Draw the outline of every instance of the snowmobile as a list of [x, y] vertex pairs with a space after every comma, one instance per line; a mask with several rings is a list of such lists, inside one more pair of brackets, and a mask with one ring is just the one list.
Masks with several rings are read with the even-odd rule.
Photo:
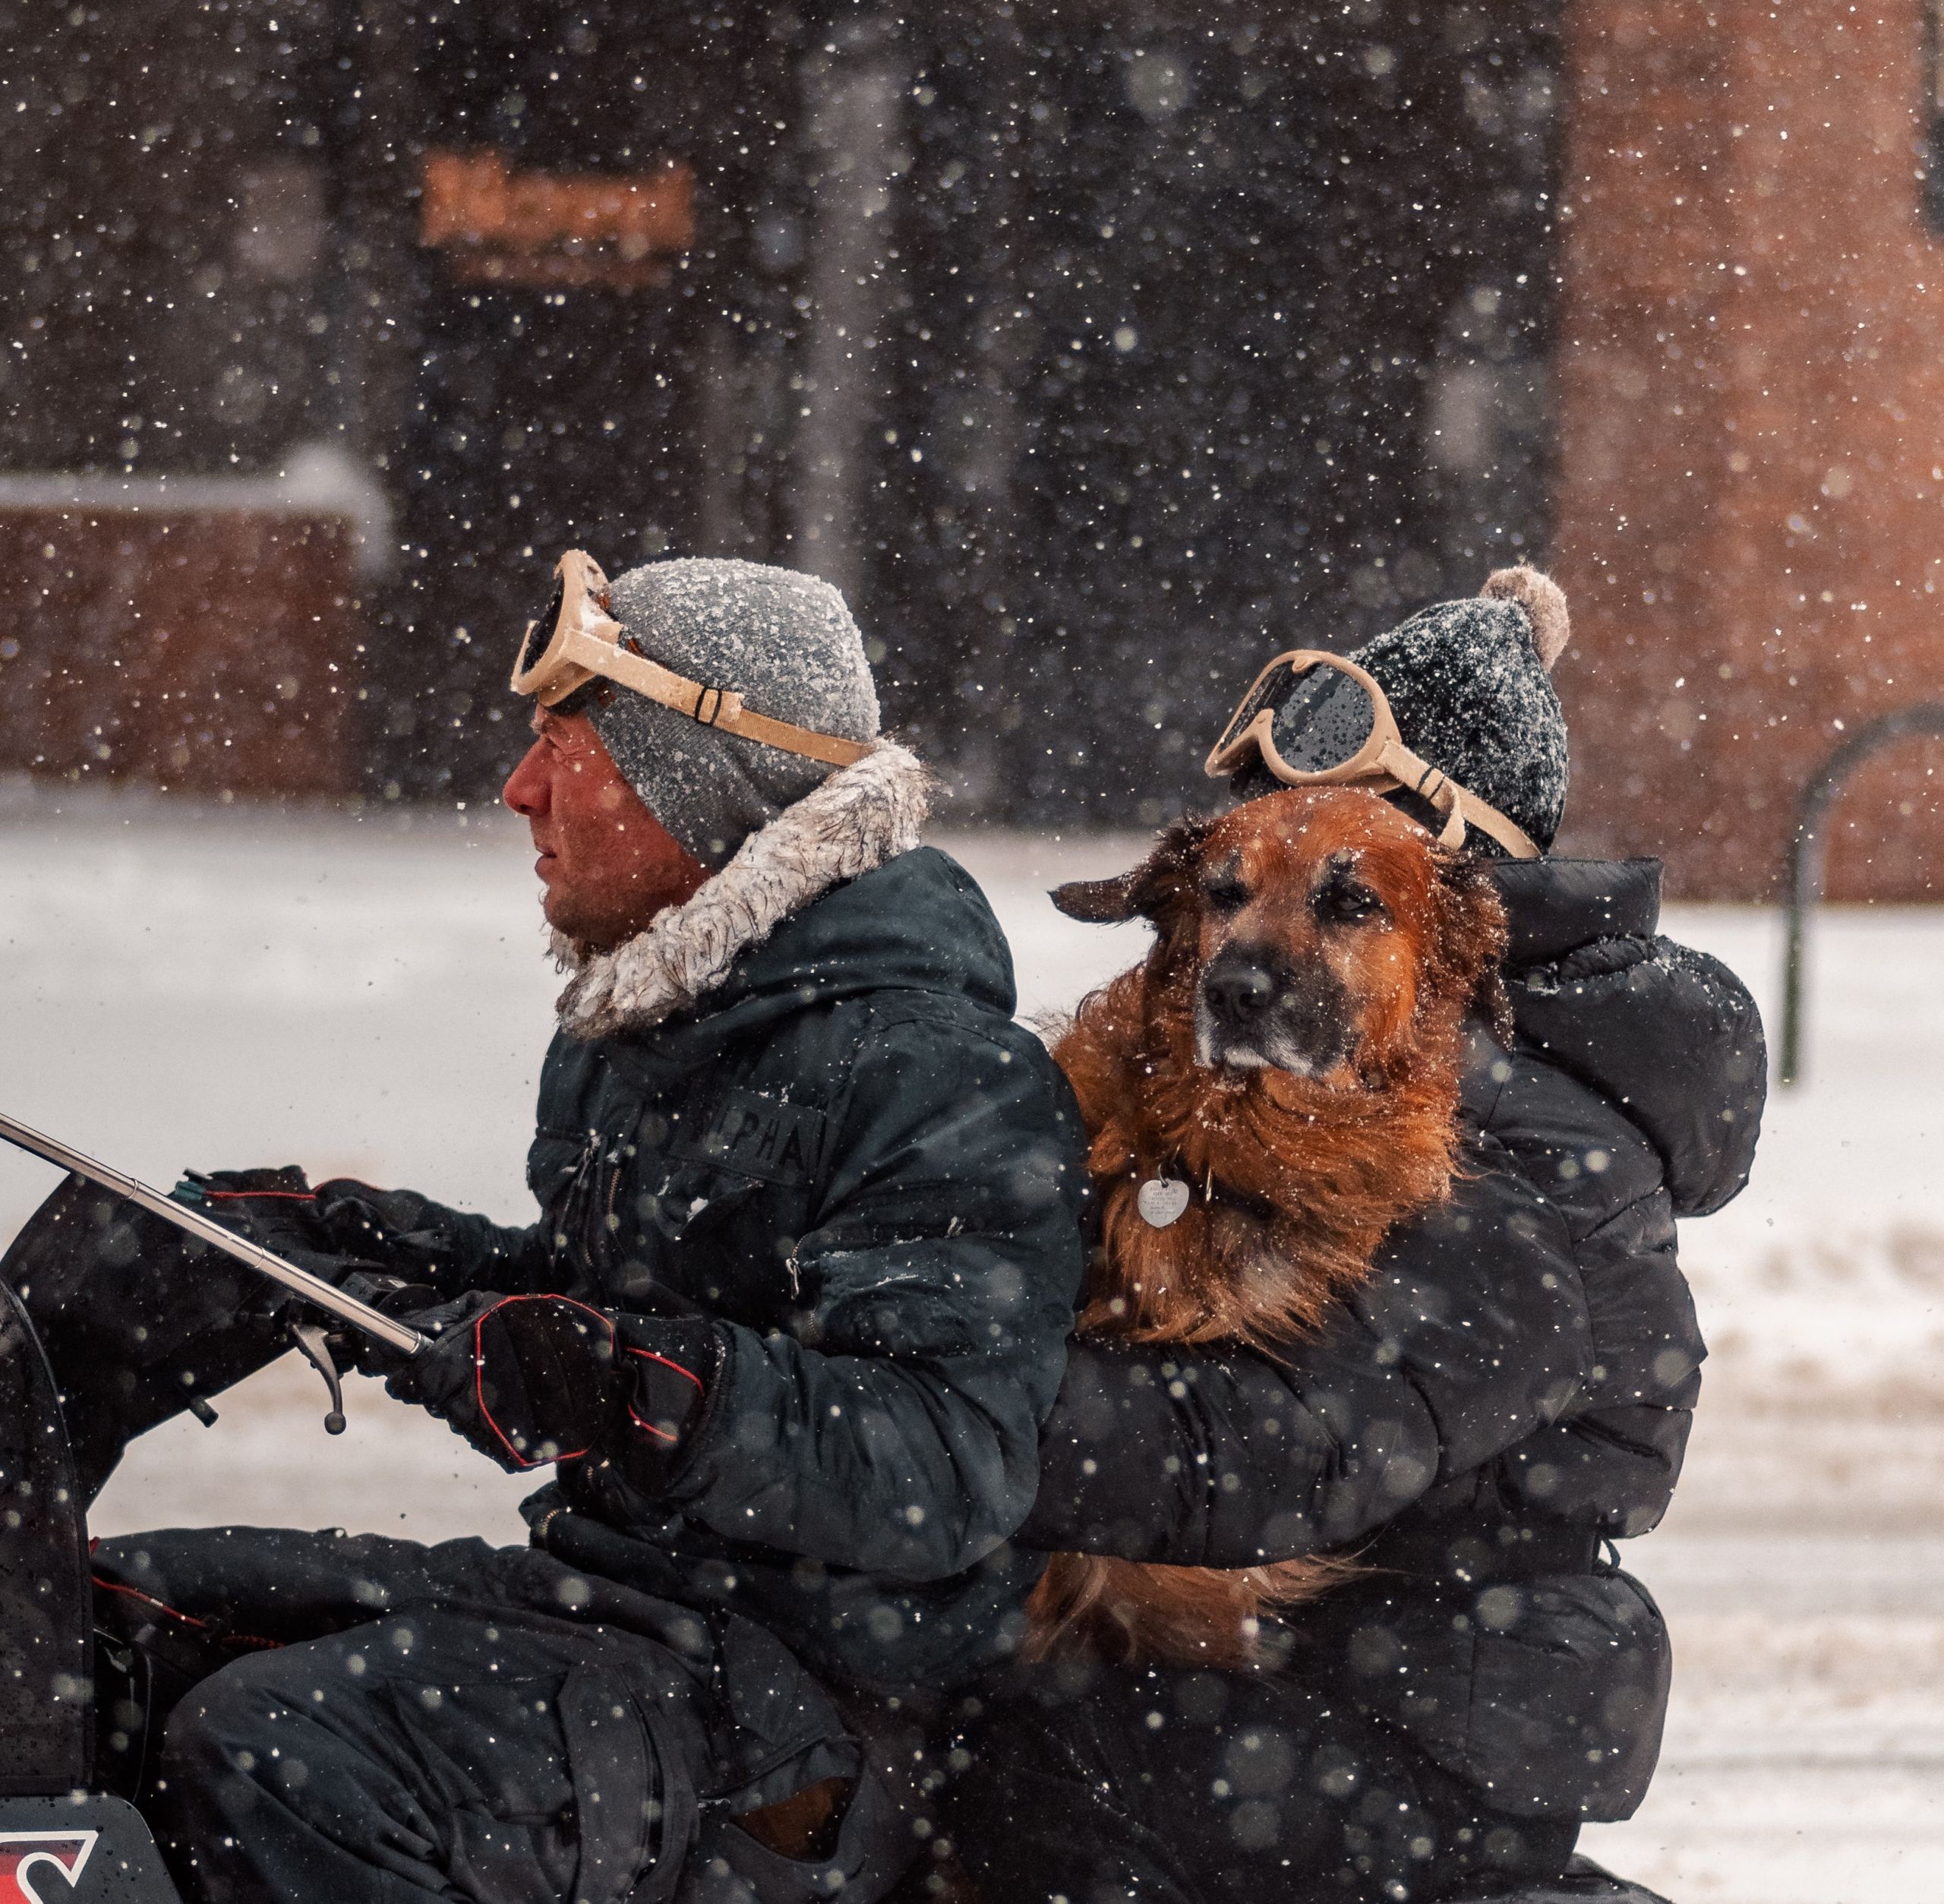
[[[329, 1432], [344, 1426], [338, 1364], [347, 1328], [365, 1331], [409, 1353], [418, 1340], [409, 1329], [304, 1268], [232, 1233], [207, 1217], [1, 1116], [0, 1135], [71, 1171], [0, 1259], [0, 1904], [182, 1904], [138, 1801], [147, 1788], [172, 1668], [103, 1618], [90, 1573], [87, 1512], [131, 1439], [186, 1410], [213, 1422], [210, 1398], [295, 1347], [320, 1370], [330, 1392]], [[1578, 1858], [1559, 1884], [1448, 1900], [1448, 1904], [1667, 1904]], [[932, 1904], [927, 1893], [908, 1885], [908, 1904]]]
[[308, 1269], [234, 1233], [207, 1214], [1, 1116], [0, 1137], [70, 1170], [0, 1260], [0, 1904], [51, 1904], [65, 1896], [124, 1904], [181, 1904], [137, 1799], [147, 1786], [173, 1663], [103, 1627], [90, 1574], [87, 1512], [131, 1439], [185, 1411], [213, 1423], [210, 1398], [295, 1347], [320, 1370], [330, 1393], [327, 1432], [345, 1426], [339, 1363], [346, 1329], [357, 1329], [409, 1354], [421, 1344], [415, 1332]]

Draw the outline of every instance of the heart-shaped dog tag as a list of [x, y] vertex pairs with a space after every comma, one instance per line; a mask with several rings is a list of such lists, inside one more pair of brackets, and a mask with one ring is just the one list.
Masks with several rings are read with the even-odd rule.
[[1190, 1202], [1191, 1187], [1185, 1180], [1168, 1177], [1157, 1177], [1141, 1183], [1138, 1191], [1137, 1205], [1140, 1215], [1150, 1226], [1158, 1229], [1169, 1227], [1180, 1217]]

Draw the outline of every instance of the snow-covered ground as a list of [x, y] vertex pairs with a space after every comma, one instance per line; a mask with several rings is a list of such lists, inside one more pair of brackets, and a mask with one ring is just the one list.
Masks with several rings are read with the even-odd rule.
[[[1944, 911], [1829, 913], [1816, 943], [1808, 1082], [1774, 1102], [1752, 1187], [1728, 1213], [1687, 1229], [1683, 1250], [1715, 1352], [1686, 1477], [1668, 1525], [1629, 1555], [1668, 1610], [1679, 1651], [1674, 1705], [1660, 1777], [1638, 1819], [1586, 1834], [1592, 1852], [1688, 1904], [1927, 1904], [1944, 1897], [1944, 1166], [1936, 1156], [1944, 1134]], [[521, 1214], [530, 1107], [557, 980], [544, 961], [522, 832], [500, 814], [286, 813], [0, 786], [0, 1105], [165, 1184], [181, 1168], [284, 1162], [416, 1186], [510, 1219]], [[346, 1435], [327, 1439], [316, 1378], [286, 1363], [227, 1397], [213, 1432], [185, 1419], [140, 1444], [98, 1505], [97, 1530], [226, 1520], [333, 1524], [434, 1538], [464, 1531], [518, 1539], [518, 1482], [490, 1473], [436, 1424], [357, 1383]], [[1084, 928], [1059, 918], [1043, 895], [1058, 879], [1127, 864], [1133, 842], [989, 835], [947, 841], [985, 883], [1015, 943], [1025, 1011], [1058, 1007], [1139, 954], [1140, 930]], [[1669, 930], [1726, 958], [1770, 1002], [1780, 943], [1773, 915], [1733, 909], [1684, 909]], [[0, 1237], [9, 1234], [55, 1180], [44, 1166], [0, 1154]]]

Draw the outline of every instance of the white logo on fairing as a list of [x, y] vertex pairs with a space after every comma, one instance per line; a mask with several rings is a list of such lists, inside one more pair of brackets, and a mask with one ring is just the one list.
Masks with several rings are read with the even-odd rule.
[[30, 1871], [41, 1865], [50, 1867], [64, 1878], [71, 1892], [77, 1886], [99, 1834], [97, 1830], [0, 1831], [0, 1904], [58, 1904], [58, 1899], [45, 1897], [27, 1880]]

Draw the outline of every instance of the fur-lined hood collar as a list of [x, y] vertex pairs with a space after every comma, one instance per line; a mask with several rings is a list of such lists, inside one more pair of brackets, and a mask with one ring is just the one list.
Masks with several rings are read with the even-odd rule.
[[841, 883], [861, 876], [917, 845], [935, 783], [916, 756], [895, 743], [882, 740], [865, 758], [838, 772], [745, 841], [731, 860], [683, 904], [661, 913], [640, 933], [609, 952], [590, 955], [556, 933], [552, 949], [572, 977], [557, 1003], [560, 1028], [571, 1037], [586, 1040], [649, 1030], [721, 985], [742, 954], [764, 943], [781, 924]]

